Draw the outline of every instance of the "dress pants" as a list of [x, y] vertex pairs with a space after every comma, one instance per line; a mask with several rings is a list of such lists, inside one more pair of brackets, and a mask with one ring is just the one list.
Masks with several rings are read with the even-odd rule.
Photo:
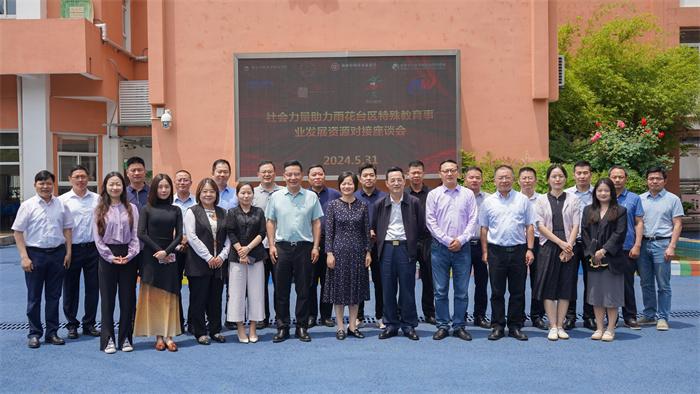
[[[110, 338], [115, 341], [115, 346], [120, 347], [126, 338], [133, 344], [133, 317], [136, 301], [136, 288], [138, 264], [135, 258], [123, 265], [110, 263], [100, 257], [98, 265], [99, 288], [101, 301], [101, 333], [100, 350], [104, 350]], [[115, 340], [114, 329], [114, 312], [118, 293], [120, 311], [118, 336]], [[125, 256], [128, 250], [126, 245], [108, 245], [116, 256]], [[123, 253], [117, 253], [117, 247], [121, 247]]]
[[[381, 265], [383, 300], [383, 318], [388, 330], [396, 330], [400, 328], [404, 331], [418, 326], [418, 322], [415, 298], [415, 262], [410, 262], [406, 242], [402, 240], [398, 245], [394, 245], [390, 242], [385, 242], [381, 259]], [[397, 304], [397, 290], [399, 295]]]
[[[586, 301], [588, 297], [588, 282], [587, 278], [588, 270], [588, 266], [585, 262], [584, 249], [584, 245], [581, 240], [577, 240], [576, 245], [574, 248], [574, 255], [571, 261], [576, 265], [577, 269], [572, 272], [576, 276], [573, 280], [574, 285], [578, 283], [578, 267], [582, 265], [584, 287], [583, 302], [583, 319], [594, 319], [595, 317], [592, 305], [588, 304]], [[576, 311], [577, 295], [577, 286], [573, 286], [573, 292], [566, 315], [566, 320], [571, 320], [575, 322], [577, 319]]]
[[474, 278], [475, 287], [474, 294], [474, 308], [473, 313], [474, 317], [485, 317], [488, 303], [488, 291], [489, 273], [487, 265], [482, 260], [482, 248], [479, 239], [469, 241], [470, 247], [472, 267]]
[[291, 323], [289, 310], [291, 286], [293, 280], [295, 285], [296, 299], [295, 315], [297, 327], [307, 327], [310, 308], [309, 290], [313, 274], [313, 265], [311, 261], [311, 252], [313, 244], [309, 242], [277, 242], [276, 245], [278, 257], [275, 266], [275, 309], [278, 328], [289, 328]]
[[243, 322], [247, 314], [249, 320], [257, 322], [264, 319], [264, 285], [263, 281], [264, 273], [264, 263], [261, 261], [256, 261], [250, 256], [247, 264], [243, 264], [236, 262], [230, 262], [229, 267], [229, 295], [226, 320], [234, 322]]
[[[527, 270], [525, 259], [527, 248], [525, 244], [508, 247], [492, 244], [488, 244], [488, 260], [491, 291], [492, 327], [503, 329], [507, 325], [509, 329], [521, 329], [524, 318], [525, 296], [525, 286]], [[507, 318], [505, 312], [505, 298], [506, 286], [509, 292], [508, 313]]]
[[545, 314], [544, 308], [544, 304], [543, 300], [539, 300], [535, 299], [535, 280], [537, 273], [537, 258], [539, 250], [539, 237], [536, 237], [535, 240], [533, 251], [535, 258], [529, 267], [530, 283], [531, 293], [530, 316], [530, 320], [534, 322], [537, 319], [542, 319]]
[[85, 293], [84, 298], [84, 315], [82, 319], [83, 328], [95, 325], [97, 308], [99, 299], [98, 272], [98, 253], [94, 242], [78, 244], [72, 244], [72, 258], [70, 267], [66, 272], [63, 281], [63, 310], [67, 321], [66, 328], [73, 328], [77, 329], [80, 325], [77, 316], [80, 294], [80, 281], [81, 271], [83, 272]]
[[[206, 335], [212, 336], [221, 332], [222, 299], [222, 295], [224, 284], [224, 280], [216, 275], [207, 275], [209, 276], [188, 277], [190, 290], [190, 301], [189, 318], [193, 327], [193, 333], [196, 338]], [[207, 325], [205, 324], [205, 313]]]
[[[275, 290], [274, 283], [274, 266], [271, 259], [269, 257], [269, 250], [266, 250], [268, 257], [264, 261], [264, 294], [265, 320], [269, 323], [271, 319], [271, 314], [270, 305], [272, 305], [272, 309], [274, 309], [274, 294]], [[273, 295], [272, 302], [270, 302], [269, 291], [269, 286], [270, 278], [272, 279], [273, 285]]]
[[419, 264], [420, 270], [420, 275], [422, 283], [422, 293], [421, 302], [423, 314], [425, 318], [431, 317], [435, 317], [435, 295], [434, 293], [432, 265], [431, 246], [432, 238], [418, 241]]
[[[322, 296], [325, 288], [327, 264], [327, 256], [324, 248], [320, 248], [320, 257], [313, 267], [313, 275], [309, 292], [310, 302], [310, 312], [309, 316], [313, 318], [317, 318], [320, 310], [320, 318], [323, 319], [330, 318], [332, 313], [333, 306], [331, 303], [321, 302]], [[318, 294], [319, 280], [320, 282], [320, 297]], [[325, 241], [321, 240], [321, 245], [323, 245]]]
[[63, 265], [66, 249], [64, 244], [57, 247], [45, 249], [41, 248], [27, 247], [27, 254], [33, 265], [33, 272], [25, 272], [25, 280], [27, 288], [27, 314], [29, 325], [29, 332], [28, 337], [41, 337], [43, 333], [41, 318], [41, 303], [42, 293], [45, 288], [45, 304], [46, 336], [48, 337], [56, 334], [59, 327], [59, 303], [63, 279], [66, 271]]
[[[370, 253], [372, 260], [370, 267], [372, 282], [374, 286], [375, 304], [375, 318], [378, 320], [382, 319], [383, 313], [383, 295], [382, 286], [381, 263], [377, 254], [377, 249], [376, 244], [372, 246]], [[364, 308], [364, 301], [359, 303], [358, 312], [358, 318], [363, 319], [365, 315]], [[414, 268], [414, 276], [415, 274], [415, 266]]]
[[622, 315], [624, 320], [626, 321], [637, 318], [637, 312], [635, 292], [634, 286], [635, 282], [635, 274], [637, 267], [637, 259], [633, 259], [629, 257], [629, 250], [622, 251], [627, 258], [627, 264], [624, 273], [624, 305], [622, 309]]

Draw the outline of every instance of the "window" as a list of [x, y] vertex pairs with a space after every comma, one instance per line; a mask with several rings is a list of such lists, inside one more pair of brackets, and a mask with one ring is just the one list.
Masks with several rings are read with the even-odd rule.
[[700, 7], [700, 0], [680, 0], [680, 7]]
[[700, 52], [700, 28], [680, 28], [680, 45], [685, 46], [692, 47], [696, 49]]
[[16, 18], [16, 0], [0, 0], [0, 18]]
[[9, 231], [19, 208], [21, 196], [20, 189], [20, 162], [19, 133], [16, 131], [0, 131], [0, 231]]
[[60, 135], [58, 138], [58, 161], [57, 165], [58, 195], [62, 194], [70, 190], [71, 186], [68, 178], [73, 167], [79, 164], [87, 168], [91, 179], [88, 183], [88, 188], [93, 191], [97, 191], [98, 181], [97, 182], [98, 152], [98, 138], [95, 136], [82, 136]]

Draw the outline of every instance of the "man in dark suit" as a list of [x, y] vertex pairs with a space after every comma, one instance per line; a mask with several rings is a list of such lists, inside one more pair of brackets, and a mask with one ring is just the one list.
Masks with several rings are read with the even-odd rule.
[[[397, 167], [392, 167], [386, 173], [386, 184], [389, 190], [389, 194], [375, 203], [373, 207], [372, 231], [376, 236], [383, 292], [383, 317], [386, 328], [379, 334], [379, 339], [386, 339], [397, 335], [400, 327], [405, 336], [412, 340], [419, 340], [415, 328], [418, 324], [415, 296], [415, 266], [418, 251], [417, 244], [425, 225], [425, 216], [419, 199], [404, 191], [405, 181], [403, 170]], [[399, 293], [398, 305], [396, 300], [397, 289]]]

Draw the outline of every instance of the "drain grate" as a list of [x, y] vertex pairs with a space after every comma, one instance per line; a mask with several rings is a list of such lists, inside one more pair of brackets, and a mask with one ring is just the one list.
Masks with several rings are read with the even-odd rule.
[[[683, 311], [675, 311], [670, 313], [670, 317], [673, 319], [700, 319], [700, 310], [685, 310]], [[29, 323], [11, 322], [0, 322], [0, 331], [4, 331], [29, 330]], [[368, 324], [377, 324], [377, 318], [365, 316], [362, 320], [363, 323]], [[467, 319], [468, 322], [473, 322], [473, 315], [469, 315]], [[425, 321], [424, 317], [419, 317], [419, 322], [424, 323]], [[58, 328], [65, 328], [66, 324], [65, 323], [61, 323]], [[101, 326], [101, 322], [97, 322], [95, 327], [100, 328]], [[344, 321], [347, 325], [349, 317], [345, 316]], [[582, 319], [582, 314], [577, 314], [578, 319]], [[292, 325], [296, 325], [296, 320], [292, 319]], [[274, 324], [274, 319], [272, 319], [271, 324]], [[118, 327], [118, 323], [115, 323], [115, 327]], [[527, 315], [527, 319], [530, 320], [529, 315]], [[640, 313], [638, 317], [642, 316]], [[333, 318], [334, 322], [335, 318]]]

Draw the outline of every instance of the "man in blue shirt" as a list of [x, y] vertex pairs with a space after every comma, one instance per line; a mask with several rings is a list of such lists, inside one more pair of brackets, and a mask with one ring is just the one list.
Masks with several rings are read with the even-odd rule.
[[228, 184], [231, 174], [231, 167], [229, 162], [224, 159], [217, 159], [212, 165], [212, 177], [217, 185], [219, 190], [219, 201], [218, 206], [226, 210], [237, 207], [238, 203], [235, 188], [229, 186]]
[[[325, 287], [326, 270], [325, 233], [325, 222], [326, 220], [325, 215], [321, 218], [320, 259], [314, 266], [314, 270], [310, 290], [310, 313], [308, 323], [309, 328], [315, 326], [319, 311], [322, 324], [328, 327], [332, 327], [335, 325], [331, 317], [333, 305], [329, 303], [320, 302], [321, 297], [318, 296], [317, 291], [318, 285], [320, 280], [321, 287], [320, 294], [323, 294]], [[329, 202], [342, 196], [339, 191], [325, 186], [325, 170], [321, 164], [315, 164], [308, 169], [308, 179], [310, 186], [309, 190], [314, 192], [318, 197], [324, 214]]]
[[637, 312], [634, 285], [635, 280], [634, 276], [641, 247], [643, 232], [643, 220], [644, 212], [640, 197], [636, 194], [626, 189], [627, 172], [624, 167], [616, 165], [609, 170], [609, 177], [614, 184], [617, 197], [618, 204], [625, 207], [627, 211], [627, 232], [623, 247], [623, 250], [628, 259], [628, 264], [624, 273], [624, 285], [625, 289], [624, 294], [625, 304], [622, 309], [622, 314], [625, 326], [634, 330], [637, 330], [641, 328], [636, 320]]
[[147, 198], [150, 187], [146, 182], [146, 169], [144, 160], [139, 157], [135, 156], [128, 159], [126, 163], [126, 175], [129, 181], [129, 185], [127, 187], [127, 200], [135, 205], [140, 213], [141, 209], [147, 204]]
[[[667, 174], [662, 167], [651, 167], [646, 173], [648, 192], [643, 193], [640, 197], [644, 212], [644, 220], [643, 238], [640, 255], [637, 264], [641, 282], [644, 307], [643, 316], [638, 323], [643, 325], [656, 323], [657, 330], [664, 331], [669, 329], [668, 320], [671, 307], [671, 259], [675, 254], [675, 250], [682, 228], [682, 217], [684, 213], [680, 199], [665, 189]], [[657, 299], [656, 286], [658, 286], [658, 301]], [[655, 320], [658, 312], [658, 321]]]

